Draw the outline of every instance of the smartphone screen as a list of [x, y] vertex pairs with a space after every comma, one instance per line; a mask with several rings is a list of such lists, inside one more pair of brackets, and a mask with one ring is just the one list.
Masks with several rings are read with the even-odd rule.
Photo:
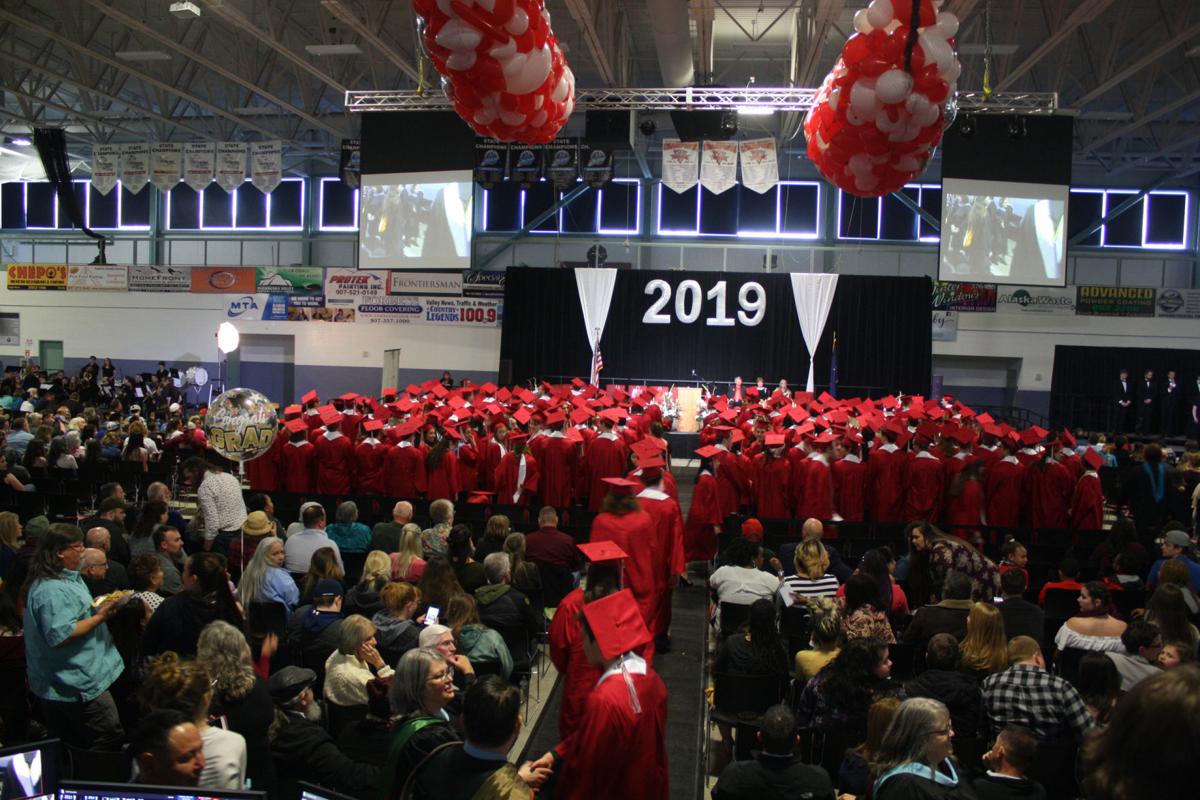
[[434, 606], [430, 606], [426, 613], [424, 624], [426, 626], [437, 625], [440, 612], [439, 608]]

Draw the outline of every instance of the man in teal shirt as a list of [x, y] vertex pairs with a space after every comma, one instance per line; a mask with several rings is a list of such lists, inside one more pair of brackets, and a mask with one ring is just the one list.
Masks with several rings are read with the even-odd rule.
[[119, 750], [124, 733], [115, 704], [108, 689], [123, 671], [123, 663], [105, 623], [116, 610], [121, 600], [111, 600], [94, 609], [90, 594], [78, 571], [84, 548], [82, 531], [74, 525], [53, 524], [35, 551], [30, 568], [30, 581], [24, 618], [28, 681], [32, 692], [41, 699], [47, 723], [53, 732], [71, 745], [98, 750]]

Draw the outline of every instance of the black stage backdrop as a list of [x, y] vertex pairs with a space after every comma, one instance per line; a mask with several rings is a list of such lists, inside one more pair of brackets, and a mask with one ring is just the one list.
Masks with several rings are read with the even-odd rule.
[[[1127, 368], [1136, 398], [1145, 370], [1153, 370], [1155, 382], [1161, 392], [1168, 370], [1174, 370], [1182, 391], [1180, 403], [1181, 410], [1189, 408], [1196, 378], [1200, 373], [1200, 350], [1157, 348], [1120, 348], [1056, 345], [1051, 390], [1051, 417], [1053, 421], [1097, 431], [1116, 431], [1116, 392], [1120, 369]], [[1155, 420], [1154, 431], [1159, 427]]]
[[[793, 388], [803, 389], [807, 376], [808, 359], [787, 274], [619, 270], [601, 345], [604, 381], [666, 384], [678, 381], [730, 382], [738, 374], [748, 383], [761, 374], [770, 384], [786, 377]], [[814, 376], [818, 392], [827, 387], [833, 336], [837, 332], [840, 395], [845, 396], [899, 392], [928, 394], [931, 369], [930, 279], [841, 275], [815, 362]], [[591, 355], [572, 269], [508, 268], [506, 276], [501, 349], [502, 378], [510, 367], [513, 382], [555, 376], [588, 376]], [[664, 292], [647, 290], [656, 279], [670, 285], [669, 300], [658, 310], [670, 320], [662, 325], [643, 321]], [[725, 290], [725, 315], [735, 323], [727, 326], [710, 326], [705, 320], [719, 316], [716, 300], [705, 297], [723, 282]], [[699, 311], [695, 322], [682, 323], [675, 307], [683, 281], [699, 283], [699, 292], [684, 293], [683, 315]], [[758, 325], [748, 325], [756, 298], [750, 282], [762, 286], [766, 308]]]

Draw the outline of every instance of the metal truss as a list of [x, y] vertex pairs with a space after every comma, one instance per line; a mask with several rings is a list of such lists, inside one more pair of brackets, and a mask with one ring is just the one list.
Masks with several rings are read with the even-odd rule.
[[[807, 111], [813, 104], [818, 90], [813, 88], [742, 88], [685, 87], [681, 88], [625, 88], [577, 90], [576, 108], [587, 110], [644, 110], [651, 111], [744, 109], [748, 107], [759, 107], [782, 111]], [[442, 111], [454, 109], [448, 99], [440, 92], [419, 93], [411, 90], [349, 91], [345, 97], [346, 110], [355, 113], [381, 111]], [[959, 110], [975, 113], [1053, 114], [1058, 110], [1058, 93], [1013, 92], [1007, 93], [960, 92], [957, 96]]]

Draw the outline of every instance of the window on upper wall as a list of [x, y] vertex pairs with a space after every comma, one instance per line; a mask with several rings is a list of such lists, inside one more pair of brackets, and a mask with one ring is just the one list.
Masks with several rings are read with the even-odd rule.
[[358, 231], [359, 190], [346, 185], [338, 178], [327, 177], [319, 179], [318, 220], [317, 230], [322, 231]]
[[522, 192], [516, 184], [508, 182], [499, 182], [492, 189], [481, 190], [482, 206], [481, 230], [487, 232], [507, 232], [516, 231], [521, 228], [521, 216]]
[[1070, 190], [1068, 216], [1069, 238], [1073, 238], [1113, 212], [1120, 206], [1136, 198], [1121, 214], [1107, 221], [1076, 245], [1085, 246], [1183, 250], [1188, 246], [1188, 232], [1191, 197], [1185, 190], [1159, 190], [1140, 197], [1137, 190], [1121, 189], [1078, 188]]
[[181, 182], [165, 195], [165, 217], [168, 230], [272, 230], [303, 230], [304, 198], [304, 178], [285, 178], [271, 194], [265, 195], [248, 181], [231, 194], [216, 184], [209, 184], [200, 194]]
[[640, 233], [641, 213], [641, 182], [634, 178], [616, 178], [598, 191], [598, 230], [599, 234], [624, 235], [636, 235]]
[[[11, 182], [0, 185], [0, 229], [73, 229], [78, 227], [69, 219], [65, 209], [60, 207], [56, 193], [48, 182]], [[136, 195], [130, 193], [119, 184], [106, 195], [98, 193], [88, 180], [74, 180], [73, 192], [88, 227], [99, 230], [148, 230], [150, 222], [150, 191], [145, 189]]]
[[819, 205], [820, 189], [817, 182], [780, 181], [775, 187], [761, 194], [740, 184], [719, 194], [714, 194], [699, 185], [683, 193], [678, 193], [659, 185], [658, 234], [668, 236], [719, 236], [749, 238], [817, 238], [819, 234]]
[[880, 198], [862, 198], [839, 191], [838, 220], [838, 239], [846, 239], [906, 242], [937, 242], [939, 237], [933, 226], [918, 214], [914, 205], [936, 218], [940, 218], [941, 202], [941, 186], [911, 183], [902, 188], [900, 193], [911, 202], [907, 204], [893, 193]]
[[[641, 197], [641, 183], [634, 178], [616, 178], [600, 189], [590, 188], [533, 228], [531, 232], [541, 234], [580, 234], [627, 235], [640, 233]], [[479, 231], [505, 233], [519, 230], [528, 225], [562, 199], [564, 193], [557, 191], [549, 181], [543, 180], [529, 189], [521, 189], [513, 182], [500, 182], [490, 189], [479, 189], [480, 204]]]

